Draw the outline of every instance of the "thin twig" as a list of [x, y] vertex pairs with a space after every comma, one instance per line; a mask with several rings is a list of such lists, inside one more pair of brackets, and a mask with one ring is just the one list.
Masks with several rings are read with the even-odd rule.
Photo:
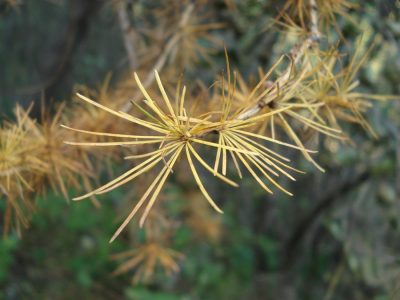
[[320, 38], [320, 33], [318, 27], [318, 7], [315, 0], [310, 0], [310, 21], [311, 37], [313, 40], [319, 42]]
[[298, 64], [300, 60], [303, 56], [307, 49], [309, 49], [312, 45], [320, 43], [320, 33], [318, 29], [318, 8], [316, 4], [315, 0], [309, 0], [310, 8], [310, 35], [301, 43], [294, 46], [291, 50], [289, 55], [292, 61], [292, 62], [281, 76], [275, 80], [271, 89], [270, 93], [268, 94], [268, 98], [264, 98], [258, 101], [258, 103], [254, 106], [240, 114], [237, 119], [241, 120], [245, 120], [252, 117], [258, 113], [262, 108], [266, 106], [271, 98], [273, 98], [279, 94], [279, 88], [289, 83], [290, 77], [292, 71], [293, 65]]
[[[320, 43], [320, 34], [318, 28], [318, 9], [315, 0], [310, 0], [310, 29], [311, 33], [306, 40], [292, 48], [289, 55], [291, 58], [292, 62], [281, 76], [277, 79], [275, 81], [268, 96], [268, 100], [278, 95], [279, 93], [279, 88], [289, 83], [290, 77], [292, 71], [293, 65], [298, 63], [308, 48], [309, 49], [312, 45]], [[156, 62], [153, 69], [159, 71], [163, 68], [169, 55], [180, 38], [179, 32], [172, 36], [166, 45], [163, 53]], [[239, 120], [245, 120], [254, 116], [264, 107], [268, 104], [267, 98], [263, 98], [254, 106], [240, 114], [237, 118]], [[189, 4], [182, 16], [179, 26], [182, 27], [186, 25], [194, 8], [194, 4]], [[152, 72], [145, 78], [143, 86], [146, 88], [154, 81], [154, 75]], [[125, 104], [122, 110], [126, 112], [130, 109], [131, 105], [130, 101]]]

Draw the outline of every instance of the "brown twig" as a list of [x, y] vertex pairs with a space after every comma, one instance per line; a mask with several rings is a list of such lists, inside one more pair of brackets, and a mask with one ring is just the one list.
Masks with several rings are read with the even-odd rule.
[[[237, 118], [239, 120], [245, 120], [255, 115], [264, 107], [268, 104], [270, 99], [273, 98], [279, 94], [279, 88], [289, 83], [290, 77], [292, 71], [293, 65], [297, 64], [303, 56], [306, 50], [310, 48], [313, 44], [318, 44], [320, 40], [320, 34], [318, 28], [318, 9], [315, 0], [310, 0], [310, 30], [311, 32], [307, 39], [292, 48], [289, 55], [292, 61], [292, 62], [281, 76], [274, 82], [269, 94], [268, 93], [268, 98], [263, 98], [254, 106], [240, 114]], [[179, 32], [172, 36], [166, 45], [162, 54], [156, 62], [153, 69], [159, 71], [163, 68], [169, 55], [180, 38]], [[194, 8], [194, 4], [189, 4], [182, 16], [179, 26], [181, 27], [186, 25]], [[154, 75], [152, 72], [145, 78], [143, 86], [146, 88], [154, 81]], [[126, 112], [130, 109], [131, 105], [130, 101], [123, 106], [122, 111]]]
[[279, 78], [275, 80], [269, 94], [264, 98], [258, 101], [256, 105], [245, 111], [238, 116], [238, 120], [245, 120], [255, 115], [264, 107], [269, 103], [271, 98], [273, 98], [279, 94], [279, 88], [289, 83], [292, 71], [293, 65], [298, 64], [300, 60], [303, 56], [307, 49], [309, 49], [312, 45], [320, 43], [320, 33], [318, 29], [318, 8], [316, 4], [315, 0], [309, 0], [310, 8], [310, 34], [307, 39], [293, 47], [290, 52], [289, 55], [292, 61], [292, 62], [284, 72]]
[[310, 7], [310, 22], [311, 38], [316, 41], [319, 41], [320, 39], [320, 33], [318, 27], [318, 7], [315, 0], [311, 0], [309, 1]]

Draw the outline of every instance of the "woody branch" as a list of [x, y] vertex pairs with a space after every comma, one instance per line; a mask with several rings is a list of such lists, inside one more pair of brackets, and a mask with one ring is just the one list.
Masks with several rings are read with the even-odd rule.
[[310, 33], [308, 37], [302, 42], [294, 46], [289, 53], [292, 62], [280, 77], [277, 78], [273, 83], [270, 91], [266, 97], [262, 99], [254, 106], [240, 114], [237, 119], [241, 120], [245, 120], [252, 117], [257, 114], [260, 110], [266, 106], [277, 96], [279, 92], [279, 88], [289, 83], [293, 65], [298, 64], [300, 60], [303, 56], [307, 49], [309, 49], [312, 45], [320, 43], [320, 33], [318, 29], [318, 7], [315, 0], [309, 0], [310, 18], [310, 22], [309, 27]]

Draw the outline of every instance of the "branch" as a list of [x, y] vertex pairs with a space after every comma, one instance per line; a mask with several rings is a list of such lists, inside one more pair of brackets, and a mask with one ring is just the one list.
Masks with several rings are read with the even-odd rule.
[[310, 24], [311, 36], [310, 38], [315, 41], [318, 42], [320, 41], [320, 33], [318, 27], [318, 7], [315, 0], [311, 0], [309, 1], [310, 7]]
[[[294, 46], [291, 50], [289, 55], [293, 62], [278, 79], [274, 82], [268, 98], [261, 99], [256, 105], [240, 114], [237, 118], [239, 120], [245, 120], [254, 116], [271, 101], [268, 100], [278, 95], [280, 87], [289, 83], [290, 75], [292, 71], [293, 64], [297, 64], [303, 56], [306, 50], [310, 48], [313, 44], [318, 44], [320, 40], [320, 34], [318, 28], [318, 9], [315, 0], [310, 0], [310, 29], [311, 33], [307, 39], [300, 44]], [[161, 55], [156, 62], [153, 68], [155, 70], [160, 71], [165, 65], [167, 58], [173, 50], [175, 45], [180, 39], [179, 31], [170, 38]], [[186, 25], [194, 8], [194, 4], [189, 4], [182, 16], [179, 26], [182, 27]], [[154, 80], [154, 74], [150, 73], [146, 78], [143, 85], [146, 88], [151, 85]], [[131, 105], [130, 101], [123, 106], [122, 111], [126, 112], [130, 109]]]
[[[46, 60], [48, 64], [44, 66], [44, 70], [42, 75], [43, 79], [39, 83], [19, 88], [18, 95], [26, 96], [31, 95], [29, 98], [35, 97], [39, 93], [45, 92], [49, 95], [53, 95], [55, 90], [63, 83], [63, 80], [73, 62], [74, 55], [77, 50], [80, 43], [84, 42], [89, 30], [93, 18], [102, 4], [102, 0], [70, 0], [68, 10], [68, 20], [64, 30], [55, 37], [59, 38], [49, 49], [45, 49], [48, 53]], [[40, 116], [40, 105], [33, 107], [32, 116]], [[52, 100], [47, 97], [46, 101]]]
[[320, 43], [320, 33], [318, 29], [318, 8], [316, 4], [315, 0], [309, 0], [310, 10], [310, 34], [306, 40], [301, 43], [294, 46], [291, 50], [289, 55], [292, 61], [292, 62], [281, 76], [274, 82], [268, 98], [264, 98], [258, 101], [258, 102], [255, 106], [240, 114], [238, 117], [239, 120], [245, 120], [254, 116], [255, 115], [270, 102], [270, 99], [278, 95], [280, 87], [289, 83], [290, 75], [291, 74], [293, 65], [298, 64], [300, 60], [303, 56], [307, 49], [309, 49], [312, 45]]
[[[164, 49], [163, 50], [162, 54], [158, 59], [154, 65], [154, 66], [152, 70], [157, 70], [159, 73], [164, 67], [168, 57], [181, 37], [180, 38], [180, 33], [178, 30], [169, 40]], [[185, 27], [189, 21], [191, 15], [194, 9], [194, 5], [193, 4], [189, 4], [186, 8], [182, 15], [181, 19], [179, 23], [179, 28]], [[151, 84], [154, 80], [154, 72], [150, 72], [149, 74], [144, 81], [144, 87], [146, 88], [151, 85]]]
[[130, 23], [129, 16], [127, 12], [127, 9], [125, 0], [121, 0], [117, 2], [117, 11], [118, 19], [122, 33], [123, 38], [125, 47], [128, 55], [129, 64], [131, 70], [135, 70], [137, 67], [137, 56], [136, 51], [134, 46], [135, 44], [135, 33]]
[[322, 213], [333, 205], [338, 199], [342, 199], [345, 195], [365, 182], [371, 177], [371, 169], [366, 169], [353, 176], [351, 180], [344, 182], [334, 189], [319, 201], [317, 205], [313, 208], [309, 214], [302, 219], [296, 227], [295, 225], [296, 230], [292, 233], [287, 242], [284, 248], [286, 253], [285, 257], [286, 260], [285, 265], [290, 264], [297, 249], [306, 234]]
[[[168, 41], [163, 50], [161, 55], [159, 56], [152, 69], [153, 70], [157, 70], [159, 73], [163, 69], [166, 63], [168, 57], [181, 37], [179, 31], [172, 35]], [[186, 8], [182, 15], [181, 19], [179, 23], [179, 28], [185, 27], [190, 19], [190, 16], [194, 9], [194, 4], [189, 4]], [[155, 78], [154, 76], [154, 72], [150, 72], [143, 82], [144, 88], [148, 88], [153, 82]], [[132, 106], [130, 99], [121, 109], [123, 112], [127, 112]], [[140, 92], [134, 95], [134, 99], [140, 93]]]

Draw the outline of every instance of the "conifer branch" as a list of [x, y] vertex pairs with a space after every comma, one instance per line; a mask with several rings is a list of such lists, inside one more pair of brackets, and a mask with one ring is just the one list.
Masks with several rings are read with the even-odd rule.
[[240, 120], [245, 120], [255, 115], [263, 108], [268, 105], [273, 98], [277, 96], [279, 92], [279, 88], [289, 83], [292, 70], [293, 66], [299, 63], [304, 54], [311, 46], [320, 42], [320, 33], [318, 29], [318, 7], [315, 0], [309, 0], [310, 12], [310, 34], [306, 40], [301, 43], [294, 46], [291, 50], [289, 55], [292, 61], [292, 62], [281, 76], [272, 84], [272, 88], [268, 94], [268, 98], [266, 97], [258, 101], [258, 103], [253, 107], [245, 111], [237, 117]]

